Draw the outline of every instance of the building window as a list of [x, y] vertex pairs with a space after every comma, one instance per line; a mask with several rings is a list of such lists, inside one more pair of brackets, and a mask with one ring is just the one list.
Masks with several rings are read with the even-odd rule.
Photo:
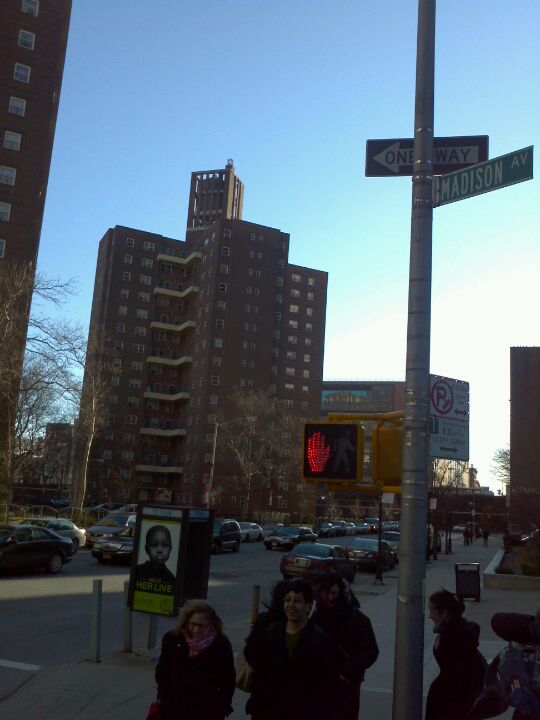
[[305, 329], [307, 332], [311, 332], [313, 328], [312, 323], [306, 323], [305, 325]]
[[295, 368], [291, 367], [286, 367], [285, 372], [286, 375], [290, 377], [294, 377], [295, 375]]
[[35, 43], [35, 34], [31, 32], [24, 30], [20, 29], [18, 39], [18, 45], [27, 49], [33, 50]]
[[309, 363], [311, 362], [311, 358], [310, 354], [304, 354], [304, 361], [305, 363]]
[[138, 319], [142, 319], [146, 320], [148, 317], [148, 311], [149, 310], [137, 308], [139, 309], [136, 309], [136, 318]]
[[310, 301], [314, 301], [314, 293], [312, 292], [308, 292], [307, 295], [307, 300]]
[[135, 239], [131, 237], [127, 237], [126, 240], [126, 246], [129, 247], [134, 247], [135, 245]]
[[300, 297], [300, 290], [293, 288], [290, 292], [291, 297], [298, 298]]
[[307, 346], [311, 346], [312, 343], [311, 338], [307, 337], [304, 340], [304, 344]]
[[294, 384], [289, 383], [285, 383], [284, 387], [287, 392], [293, 392], [294, 390]]
[[126, 328], [125, 323], [117, 323], [116, 327], [116, 331], [120, 333], [124, 333]]
[[139, 398], [134, 396], [129, 396], [127, 402], [128, 407], [132, 407], [135, 408], [139, 406]]
[[217, 309], [220, 310], [225, 311], [226, 309], [226, 302], [222, 300], [218, 300], [217, 303]]
[[211, 376], [211, 385], [215, 386], [219, 386], [220, 382], [220, 380], [219, 376], [213, 376], [215, 375]]
[[[122, 352], [124, 344], [122, 340], [115, 340], [114, 343], [114, 349]], [[114, 363], [113, 366], [114, 368]]]
[[140, 361], [131, 361], [130, 366], [131, 369], [137, 371], [142, 371], [143, 367], [143, 363]]
[[131, 279], [131, 272], [126, 271], [122, 273], [122, 279], [125, 281], [130, 281]]
[[155, 248], [155, 242], [145, 241], [143, 243], [143, 249], [149, 251], [147, 250], [152, 250], [152, 252]]
[[214, 338], [214, 347], [217, 348], [222, 348], [223, 346], [223, 339], [218, 337]]
[[39, 0], [22, 0], [21, 10], [23, 13], [30, 14], [38, 18], [39, 10]]
[[111, 375], [111, 380], [110, 382], [111, 386], [119, 386], [120, 382], [120, 377], [117, 375], [113, 375], [112, 377]]
[[291, 277], [292, 281], [297, 283], [301, 282], [301, 277], [299, 274], [295, 274], [293, 273]]
[[283, 295], [281, 294], [276, 294], [275, 299], [276, 303], [281, 304], [283, 301]]
[[119, 315], [126, 316], [127, 314], [127, 310], [128, 310], [127, 306], [123, 305], [121, 305], [118, 307], [118, 311]]
[[218, 403], [218, 395], [209, 395], [209, 405], [211, 405], [216, 406]]
[[291, 304], [289, 307], [289, 311], [292, 313], [296, 313], [295, 314], [299, 312], [299, 307], [300, 306]]
[[124, 263], [128, 264], [132, 264], [133, 260], [133, 256], [128, 254], [125, 254], [124, 257]]
[[120, 294], [121, 298], [126, 299], [130, 298], [129, 297], [129, 289], [125, 288], [121, 288]]
[[11, 96], [9, 101], [8, 112], [11, 114], [20, 116], [24, 117], [26, 109], [26, 100], [17, 97]]
[[31, 67], [20, 63], [14, 63], [13, 79], [25, 83], [29, 83], [30, 81]]
[[310, 377], [310, 371], [308, 370], [303, 370], [302, 377], [305, 379], [309, 379]]
[[5, 250], [6, 242], [4, 239], [0, 239], [0, 259], [2, 259], [3, 258], [5, 254]]
[[141, 264], [143, 267], [152, 268], [153, 266], [153, 259], [144, 257], [141, 260]]
[[9, 222], [11, 213], [11, 205], [10, 203], [0, 202], [0, 221]]
[[126, 416], [125, 417], [125, 424], [130, 425], [136, 425], [138, 419], [136, 415], [128, 415]]
[[229, 265], [227, 264], [220, 264], [220, 273], [224, 274], [228, 274], [229, 272]]
[[291, 344], [297, 344], [297, 336], [293, 335], [289, 335], [288, 338], [288, 342]]
[[286, 356], [287, 360], [291, 360], [292, 361], [296, 360], [296, 353], [297, 352], [288, 350], [286, 353]]
[[18, 151], [20, 150], [22, 135], [18, 133], [11, 131], [6, 130], [4, 134], [3, 145], [4, 148], [9, 150]]
[[223, 292], [223, 293], [227, 292], [227, 284], [225, 283], [218, 283], [218, 292]]
[[16, 169], [8, 166], [0, 165], [0, 184], [4, 184], [14, 186], [15, 184], [16, 173]]
[[305, 385], [303, 385], [302, 388], [302, 393], [306, 394], [309, 393], [309, 387]]
[[138, 336], [145, 336], [146, 334], [146, 327], [142, 326], [135, 326], [134, 330], [134, 334]]
[[314, 286], [315, 284], [315, 279], [313, 277], [309, 277], [307, 282], [309, 286]]
[[140, 283], [143, 284], [147, 285], [151, 285], [152, 279], [151, 281], [151, 276], [145, 275], [140, 275]]
[[145, 352], [145, 348], [144, 344], [133, 344], [133, 352], [142, 354]]
[[127, 461], [129, 462], [133, 461], [134, 454], [133, 451], [122, 451], [121, 456], [122, 461]]
[[313, 316], [313, 308], [311, 307], [307, 307], [306, 310], [306, 315], [309, 316]]
[[215, 324], [216, 329], [224, 329], [225, 321], [222, 319], [216, 319]]
[[149, 302], [150, 298], [150, 297], [149, 293], [143, 292], [138, 292], [138, 301], [141, 302]]
[[282, 276], [278, 276], [276, 280], [276, 284], [279, 286], [283, 286], [284, 284], [284, 279]]
[[130, 378], [128, 382], [128, 387], [131, 389], [140, 389], [141, 385], [141, 380], [138, 378]]

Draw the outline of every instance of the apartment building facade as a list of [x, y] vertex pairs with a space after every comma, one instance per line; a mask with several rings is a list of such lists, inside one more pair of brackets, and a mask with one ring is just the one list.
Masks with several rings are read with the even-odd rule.
[[8, 299], [16, 306], [11, 309], [11, 318], [16, 314], [16, 323], [5, 322], [1, 333], [8, 336], [0, 348], [3, 412], [0, 421], [0, 483], [9, 479], [10, 438], [12, 433], [19, 381], [23, 359], [31, 301], [32, 285], [37, 259], [65, 57], [72, 0], [1, 0], [0, 8], [0, 305], [4, 307]]
[[[241, 516], [248, 493], [242, 472], [227, 454], [215, 453], [216, 424], [233, 421], [238, 413], [235, 399], [239, 394], [262, 389], [288, 412], [301, 417], [318, 416], [323, 364], [327, 281], [327, 273], [288, 263], [289, 236], [277, 229], [223, 216], [234, 213], [234, 204], [210, 224], [188, 227], [184, 242], [118, 225], [107, 232], [100, 242], [91, 321], [91, 334], [103, 333], [112, 357], [105, 426], [91, 449], [87, 494], [91, 500], [140, 500], [193, 505], [204, 505], [210, 480], [219, 497], [219, 513]], [[250, 487], [250, 513], [260, 514], [271, 509], [291, 514], [305, 489], [298, 478], [280, 479], [277, 488]], [[229, 192], [238, 194], [238, 183], [229, 182]], [[222, 208], [227, 208], [227, 190]]]

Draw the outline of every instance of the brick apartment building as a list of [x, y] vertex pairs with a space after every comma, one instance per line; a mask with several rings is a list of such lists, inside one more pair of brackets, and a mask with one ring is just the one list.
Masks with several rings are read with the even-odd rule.
[[[0, 5], [0, 116], [1, 120], [0, 141], [0, 280], [14, 277], [14, 267], [25, 268], [31, 281], [36, 265], [65, 57], [72, 0], [1, 0]], [[13, 375], [13, 387], [3, 391], [3, 412], [0, 421], [0, 463], [4, 457], [11, 429], [18, 384], [17, 377], [21, 371], [32, 292], [28, 291], [21, 299], [16, 330], [10, 333], [10, 341], [1, 349], [0, 361], [6, 364]], [[4, 305], [8, 288], [0, 281], [0, 304]]]
[[[264, 390], [294, 416], [319, 416], [323, 365], [327, 280], [326, 272], [288, 264], [289, 236], [279, 230], [242, 220], [243, 187], [230, 160], [224, 169], [192, 173], [188, 213], [188, 227], [183, 241], [117, 225], [106, 232], [100, 243], [89, 333], [104, 333], [113, 356], [107, 404], [106, 427], [93, 444], [89, 463], [88, 500], [144, 500], [196, 506], [203, 504], [211, 472], [216, 422], [231, 422], [238, 412], [232, 397], [248, 390]], [[214, 463], [213, 485], [220, 488], [219, 513], [240, 517], [245, 493], [239, 468], [219, 452]], [[280, 481], [278, 509], [285, 513], [294, 512], [296, 493], [302, 491], [297, 477]], [[272, 502], [270, 493], [261, 491], [253, 494], [248, 514], [262, 516]]]

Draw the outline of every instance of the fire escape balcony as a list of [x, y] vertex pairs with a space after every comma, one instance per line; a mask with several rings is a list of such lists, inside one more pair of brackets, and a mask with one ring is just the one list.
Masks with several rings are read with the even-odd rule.
[[190, 399], [190, 393], [183, 391], [166, 392], [160, 391], [156, 391], [149, 388], [144, 393], [144, 399], [152, 399], [168, 401], [174, 402], [179, 401], [186, 401]]
[[181, 366], [185, 364], [189, 364], [193, 363], [193, 356], [172, 357], [168, 357], [164, 355], [158, 355], [152, 354], [147, 357], [147, 363], [159, 364], [168, 366], [173, 367], [177, 367]]
[[186, 267], [196, 260], [202, 260], [202, 253], [198, 251], [194, 251], [189, 255], [185, 257], [179, 257], [175, 255], [170, 255], [166, 253], [159, 253], [156, 260], [160, 261], [167, 262], [175, 264]]
[[163, 330], [180, 333], [186, 330], [196, 327], [196, 323], [192, 320], [188, 320], [178, 324], [174, 323], [155, 321], [151, 321], [151, 328], [154, 329]]
[[199, 291], [199, 287], [195, 285], [191, 285], [183, 290], [174, 290], [170, 288], [155, 286], [153, 292], [157, 295], [162, 295], [179, 299], [182, 299], [186, 297], [191, 294], [197, 294]]

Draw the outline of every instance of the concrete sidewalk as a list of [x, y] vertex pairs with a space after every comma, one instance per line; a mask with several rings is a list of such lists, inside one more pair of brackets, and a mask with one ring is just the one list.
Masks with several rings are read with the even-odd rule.
[[[155, 696], [154, 671], [157, 651], [150, 653], [116, 653], [103, 657], [101, 664], [84, 661], [37, 670], [30, 668], [0, 668], [0, 717], [4, 720], [40, 720], [49, 716], [55, 720], [144, 720], [148, 708]], [[361, 601], [363, 611], [371, 618], [380, 649], [380, 655], [375, 665], [368, 670], [362, 692], [360, 717], [372, 720], [389, 720], [391, 716], [394, 654], [397, 577], [397, 569], [385, 575], [384, 586], [374, 584], [371, 576], [358, 576], [353, 588]], [[488, 660], [496, 655], [503, 642], [492, 633], [489, 620], [495, 612], [504, 611], [534, 613], [540, 603], [535, 592], [511, 592], [486, 588], [482, 592], [481, 602], [467, 601], [466, 617], [479, 623], [482, 629], [480, 648]], [[426, 581], [426, 596], [443, 587], [455, 589], [454, 562], [479, 562], [483, 570], [499, 548], [493, 543], [487, 550], [476, 543], [468, 549], [456, 544], [451, 555], [442, 555], [428, 566]], [[438, 670], [432, 656], [433, 635], [431, 622], [426, 615], [424, 666], [424, 695]], [[225, 620], [225, 630], [236, 651], [241, 648], [249, 629], [248, 621], [232, 623]], [[243, 720], [246, 694], [236, 690], [232, 720]], [[511, 717], [509, 713], [499, 717]]]

